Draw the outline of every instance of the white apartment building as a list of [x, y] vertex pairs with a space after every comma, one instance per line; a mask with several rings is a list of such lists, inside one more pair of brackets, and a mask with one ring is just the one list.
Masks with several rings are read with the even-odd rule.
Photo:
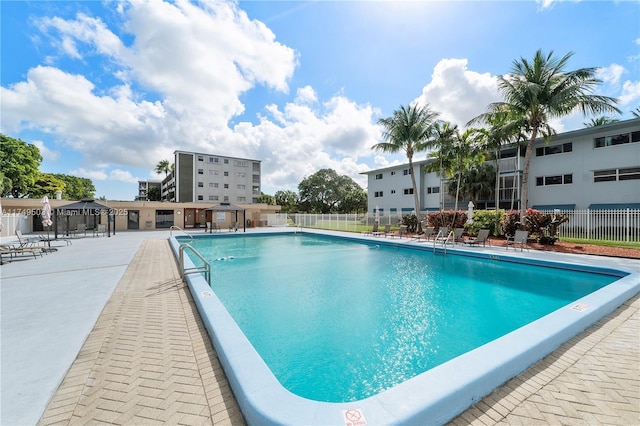
[[257, 203], [261, 192], [261, 162], [257, 160], [183, 151], [175, 151], [175, 173], [171, 173], [162, 181], [162, 196], [163, 200], [179, 202], [229, 203]]
[[[528, 207], [543, 210], [558, 208], [563, 210], [592, 209], [640, 208], [640, 117], [630, 120], [558, 134], [547, 142], [543, 139], [537, 140], [530, 164], [528, 190]], [[408, 164], [364, 172], [368, 177], [368, 214], [390, 215], [409, 214], [415, 210], [413, 193]], [[500, 182], [500, 208], [519, 209], [522, 171], [524, 164], [525, 149], [517, 146], [509, 146], [502, 150], [499, 170]], [[426, 159], [413, 162], [421, 213], [439, 210], [442, 204], [445, 209], [453, 209], [455, 200], [446, 193], [446, 185], [436, 173], [425, 173], [424, 168], [432, 159]], [[488, 194], [477, 202], [479, 208], [495, 208], [495, 197]], [[459, 199], [458, 209], [466, 210], [469, 199]]]

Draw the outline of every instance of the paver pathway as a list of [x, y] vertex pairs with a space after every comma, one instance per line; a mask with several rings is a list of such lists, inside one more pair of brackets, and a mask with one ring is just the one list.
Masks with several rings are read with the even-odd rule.
[[[40, 425], [101, 423], [122, 424], [187, 424], [244, 425], [244, 421], [189, 293], [179, 276], [175, 260], [165, 239], [144, 241], [125, 273], [74, 363], [41, 419]], [[636, 295], [617, 310], [565, 344], [521, 375], [511, 380], [452, 421], [451, 425], [601, 425], [640, 425], [640, 296]]]
[[201, 424], [240, 425], [244, 421], [187, 288], [183, 284], [167, 240], [145, 240], [142, 244], [111, 297], [73, 365], [40, 420], [40, 425], [104, 423], [125, 425], [162, 423], [197, 425]]

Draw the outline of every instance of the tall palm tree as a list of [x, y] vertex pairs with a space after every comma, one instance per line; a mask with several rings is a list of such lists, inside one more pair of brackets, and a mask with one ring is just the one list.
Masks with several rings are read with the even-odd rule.
[[393, 115], [387, 118], [378, 119], [378, 124], [383, 127], [382, 136], [383, 141], [372, 146], [373, 149], [388, 153], [393, 153], [404, 152], [409, 162], [409, 172], [411, 179], [413, 191], [415, 208], [416, 215], [418, 219], [418, 232], [421, 232], [419, 195], [417, 190], [417, 186], [413, 170], [413, 158], [414, 154], [425, 150], [427, 141], [431, 135], [433, 129], [433, 125], [439, 113], [431, 110], [428, 104], [424, 106], [413, 105], [401, 106], [399, 110], [394, 110]]
[[[461, 173], [461, 182], [459, 190], [462, 195], [468, 197], [477, 207], [477, 201], [479, 196], [485, 194], [490, 194], [494, 191], [493, 182], [496, 174], [493, 166], [488, 163], [483, 163], [470, 168], [467, 170]], [[449, 186], [449, 193], [455, 192], [456, 189]]]
[[433, 133], [432, 137], [427, 143], [427, 148], [434, 150], [430, 153], [429, 157], [435, 160], [425, 166], [425, 171], [430, 172], [436, 172], [440, 179], [440, 213], [443, 214], [444, 206], [444, 193], [443, 186], [444, 180], [451, 176], [452, 161], [452, 157], [451, 153], [455, 138], [458, 132], [458, 125], [453, 125], [449, 122], [443, 121], [437, 121], [433, 126]]
[[172, 170], [172, 168], [169, 161], [167, 160], [162, 160], [156, 165], [155, 172], [158, 174], [165, 173], [165, 178], [168, 174], [168, 172]]
[[498, 86], [505, 100], [489, 105], [489, 112], [507, 109], [513, 117], [521, 117], [525, 121], [529, 138], [526, 149], [523, 169], [520, 208], [521, 217], [525, 217], [528, 198], [528, 182], [530, 162], [535, 142], [540, 135], [548, 138], [556, 132], [550, 125], [550, 120], [568, 115], [576, 111], [595, 114], [612, 112], [621, 113], [615, 105], [617, 100], [610, 97], [591, 94], [601, 81], [595, 77], [596, 68], [583, 68], [572, 71], [566, 71], [567, 62], [573, 56], [571, 52], [559, 59], [553, 56], [553, 51], [546, 55], [538, 49], [532, 61], [523, 58], [514, 61], [510, 75], [498, 77]]
[[631, 111], [632, 114], [634, 118], [640, 118], [640, 107], [635, 108], [637, 109]]

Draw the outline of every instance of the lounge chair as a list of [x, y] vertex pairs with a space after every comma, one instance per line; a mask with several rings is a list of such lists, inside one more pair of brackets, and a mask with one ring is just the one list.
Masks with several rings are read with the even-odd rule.
[[457, 242], [462, 242], [464, 241], [462, 236], [464, 232], [464, 228], [455, 228], [453, 232], [454, 232], [453, 241], [454, 245]]
[[412, 240], [419, 242], [422, 241], [428, 241], [436, 235], [437, 235], [437, 230], [433, 227], [429, 226], [431, 227], [426, 227], [423, 234], [416, 235]]
[[525, 247], [528, 251], [530, 249], [527, 245], [528, 231], [520, 230], [516, 230], [514, 236], [507, 236], [506, 243], [506, 247], [507, 251], [510, 246], [513, 246], [515, 251], [517, 245], [519, 244], [521, 248], [521, 253]]
[[0, 263], [2, 263], [2, 255], [9, 255], [11, 261], [15, 256], [28, 254], [32, 255], [37, 258], [38, 253], [42, 258], [43, 248], [34, 246], [30, 247], [18, 247], [10, 245], [0, 245]]
[[41, 238], [26, 238], [19, 229], [15, 231], [19, 244], [17, 248], [30, 248], [39, 247], [39, 243], [41, 242]]
[[482, 243], [483, 247], [489, 242], [489, 230], [487, 229], [481, 229], [476, 237], [471, 237], [463, 241], [464, 244], [472, 246]]
[[406, 235], [407, 230], [407, 226], [405, 225], [401, 225], [399, 231], [395, 232], [390, 232], [389, 235], [390, 237], [394, 238], [396, 237], [401, 238]]
[[373, 232], [373, 236], [379, 236], [383, 235], [386, 237], [388, 233], [389, 235], [390, 229], [390, 225], [386, 224], [388, 225], [385, 225], [384, 230], [382, 231]]
[[377, 233], [379, 233], [379, 227], [378, 223], [374, 223], [373, 227], [371, 231], [365, 231], [360, 235], [373, 235]]

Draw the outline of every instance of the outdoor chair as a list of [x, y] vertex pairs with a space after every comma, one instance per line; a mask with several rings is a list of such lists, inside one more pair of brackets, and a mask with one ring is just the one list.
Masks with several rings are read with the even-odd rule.
[[237, 222], [234, 221], [233, 223], [232, 221], [229, 227], [229, 231], [237, 232], [238, 230], [238, 226]]
[[453, 240], [454, 244], [458, 242], [462, 242], [464, 241], [463, 238], [464, 228], [455, 228], [453, 232], [454, 232]]
[[463, 241], [464, 244], [472, 246], [481, 244], [482, 242], [483, 248], [488, 242], [490, 246], [489, 239], [489, 229], [480, 229], [477, 236], [475, 237], [471, 237]]
[[209, 222], [209, 232], [211, 233], [215, 231], [215, 232], [219, 232], [220, 230], [220, 229], [217, 225], [217, 223], [213, 222]]
[[93, 236], [95, 237], [99, 237], [101, 233], [104, 237], [106, 234], [106, 225], [104, 224], [98, 224], [94, 230], [93, 231]]
[[79, 223], [76, 227], [74, 234], [84, 233], [84, 236], [88, 235], [87, 234], [87, 225], [83, 223]]
[[42, 254], [44, 250], [40, 247], [17, 247], [10, 245], [0, 245], [0, 263], [3, 263], [2, 256], [7, 255], [9, 256], [10, 260], [19, 255], [33, 255], [34, 258], [37, 258], [38, 253], [42, 258]]
[[378, 223], [374, 223], [373, 227], [371, 231], [365, 231], [360, 235], [374, 235], [377, 233], [379, 233], [379, 227]]
[[17, 248], [30, 248], [39, 247], [40, 238], [26, 238], [19, 229], [15, 231], [19, 244]]
[[525, 247], [528, 251], [530, 249], [527, 245], [528, 231], [520, 230], [516, 230], [514, 236], [507, 236], [506, 243], [506, 249], [508, 250], [509, 247], [512, 246], [516, 249], [516, 245], [520, 245], [521, 253]]
[[436, 231], [435, 227], [425, 227], [423, 234], [419, 234], [415, 236], [412, 240], [419, 242], [423, 240], [427, 241], [434, 236]]
[[383, 231], [379, 231], [373, 232], [373, 236], [379, 236], [383, 235], [386, 237], [388, 233], [389, 235], [390, 229], [390, 225], [386, 224]]

